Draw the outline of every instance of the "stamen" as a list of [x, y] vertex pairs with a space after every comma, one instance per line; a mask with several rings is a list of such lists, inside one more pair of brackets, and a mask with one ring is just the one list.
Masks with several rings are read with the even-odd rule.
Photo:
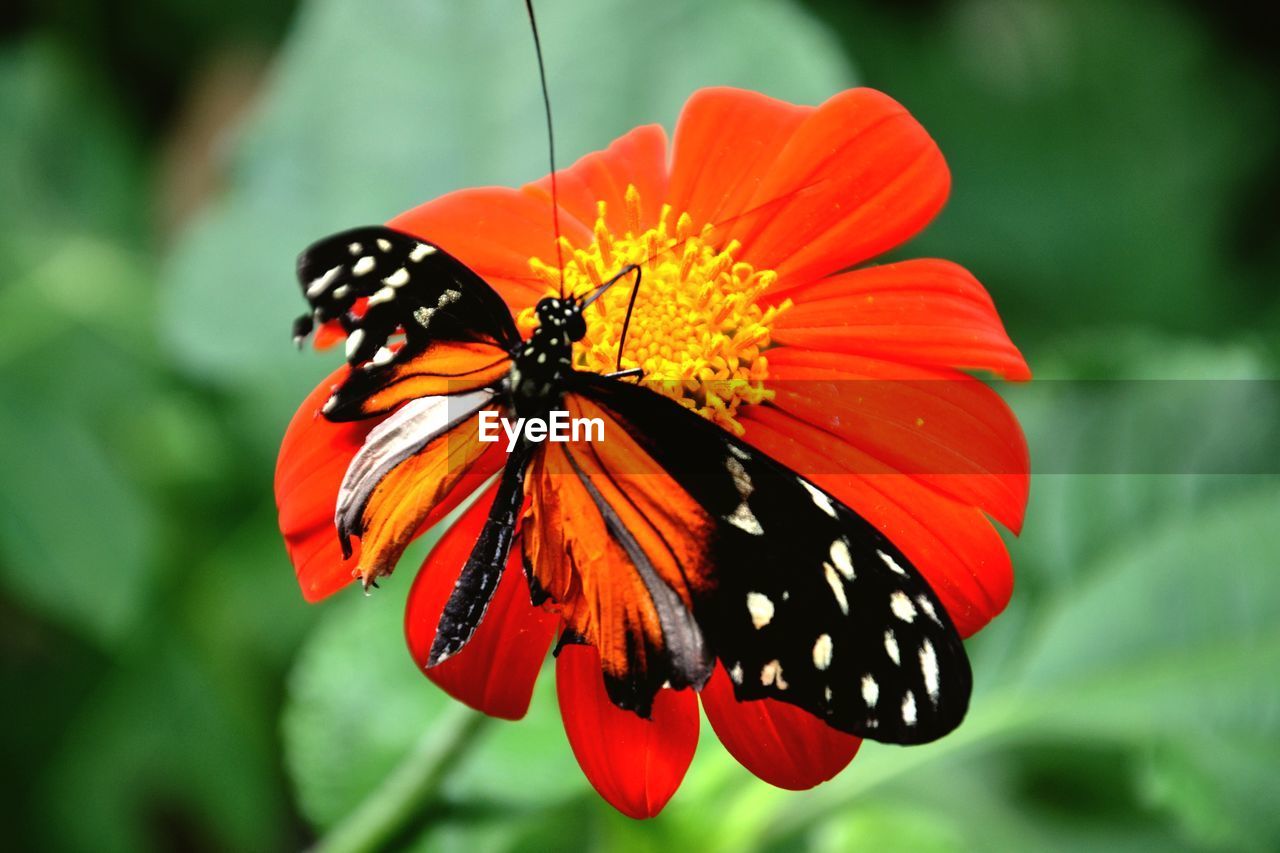
[[598, 205], [598, 217], [593, 230], [593, 236], [600, 251], [601, 259], [604, 265], [613, 266], [613, 245], [612, 236], [605, 225], [606, 209], [605, 203], [601, 201]]
[[640, 204], [640, 196], [637, 188], [633, 185], [628, 185], [625, 195], [625, 199], [627, 210], [627, 224], [629, 236], [638, 234], [640, 231], [641, 211]]

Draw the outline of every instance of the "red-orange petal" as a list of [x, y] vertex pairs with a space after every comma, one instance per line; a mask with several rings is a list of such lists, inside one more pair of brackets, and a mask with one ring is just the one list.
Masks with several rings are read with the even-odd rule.
[[334, 523], [334, 515], [338, 488], [351, 460], [379, 419], [348, 423], [332, 423], [321, 416], [320, 409], [347, 374], [347, 369], [344, 365], [325, 379], [304, 399], [286, 430], [277, 461], [274, 486], [280, 528], [304, 598], [311, 603], [323, 599], [350, 583], [359, 559], [359, 547], [350, 559], [343, 559]]
[[975, 633], [1005, 608], [1012, 593], [1013, 577], [1011, 561], [999, 533], [981, 510], [948, 497], [906, 475], [889, 472], [886, 466], [840, 439], [782, 411], [761, 405], [743, 411], [739, 418], [746, 428], [745, 440], [809, 478], [875, 525], [898, 546], [926, 578], [964, 637]]
[[1015, 416], [995, 391], [977, 379], [953, 370], [929, 369], [846, 354], [834, 354], [782, 347], [769, 352], [770, 386], [776, 393], [772, 405], [819, 428], [849, 446], [858, 448], [889, 470], [904, 473], [941, 494], [982, 509], [1015, 533], [1021, 529], [1029, 488], [1029, 459], [1025, 438]]
[[[606, 222], [613, 234], [621, 234], [628, 230], [626, 192], [628, 185], [635, 185], [640, 197], [640, 228], [647, 228], [656, 223], [667, 194], [666, 133], [659, 125], [639, 126], [617, 139], [604, 150], [585, 155], [569, 167], [557, 172], [557, 193], [563, 221], [571, 219], [589, 229], [597, 220], [597, 202], [604, 201], [606, 205]], [[551, 197], [551, 182], [549, 175], [525, 187], [525, 191], [542, 199], [549, 204]], [[553, 263], [556, 257], [541, 255], [542, 260]]]
[[852, 760], [862, 742], [860, 738], [834, 729], [815, 716], [793, 705], [771, 699], [740, 702], [734, 697], [732, 682], [718, 664], [711, 678], [701, 691], [701, 700], [708, 719], [721, 742], [734, 758], [757, 777], [774, 786], [791, 790], [805, 790], [834, 777]]
[[[508, 188], [488, 187], [456, 191], [425, 203], [393, 218], [388, 225], [438, 245], [460, 260], [497, 290], [515, 314], [545, 294], [546, 285], [531, 273], [530, 258], [555, 259], [552, 210], [548, 201], [536, 194]], [[564, 217], [561, 222], [562, 233], [577, 245], [590, 241], [590, 230], [571, 217]]]
[[832, 276], [788, 293], [796, 304], [777, 318], [771, 336], [776, 343], [823, 351], [848, 353], [928, 367], [986, 370], [1010, 380], [1031, 379], [1029, 367], [1007, 333], [991, 299], [981, 284], [965, 268], [945, 260], [921, 259], [868, 268]]
[[655, 699], [650, 720], [617, 708], [607, 697], [598, 653], [587, 645], [568, 645], [557, 656], [557, 690], [562, 717], [571, 748], [589, 782], [604, 799], [628, 817], [640, 819], [657, 816], [681, 783], [695, 752], [699, 729], [697, 695], [691, 690], [661, 689]]
[[476, 542], [497, 488], [496, 483], [477, 499], [448, 530], [426, 558], [410, 590], [405, 615], [406, 638], [412, 657], [428, 677], [453, 697], [486, 715], [507, 719], [520, 719], [527, 712], [536, 680], [558, 624], [557, 617], [532, 605], [521, 562], [519, 541], [514, 544], [505, 571], [477, 630], [463, 650], [433, 668], [425, 667], [441, 614], [460, 572]]
[[[745, 213], [782, 148], [813, 107], [793, 105], [752, 91], [723, 87], [699, 89], [687, 100], [676, 125], [668, 200], [676, 213], [687, 212], [696, 225], [729, 223], [739, 225], [741, 231], [751, 224], [752, 214]], [[779, 205], [761, 207], [759, 214], [764, 219]]]
[[899, 103], [879, 92], [866, 88], [849, 90], [832, 97], [798, 125], [771, 165], [748, 205], [753, 207], [777, 198], [787, 198], [766, 217], [749, 217], [729, 234], [744, 244], [739, 258], [761, 269], [776, 269], [780, 278], [772, 290], [775, 295], [874, 257], [908, 240], [925, 226], [943, 205], [949, 191], [950, 175], [938, 147], [920, 124]]

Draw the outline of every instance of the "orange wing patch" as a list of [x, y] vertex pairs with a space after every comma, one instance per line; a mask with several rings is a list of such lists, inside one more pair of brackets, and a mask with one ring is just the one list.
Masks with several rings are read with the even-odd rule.
[[414, 398], [458, 393], [492, 385], [502, 379], [511, 368], [510, 356], [499, 347], [486, 343], [467, 343], [439, 342], [402, 364], [394, 364], [385, 375], [377, 378], [378, 387], [365, 395], [360, 405], [361, 416], [369, 416], [389, 411]]
[[[568, 394], [564, 405], [572, 417], [601, 418], [605, 425], [604, 442], [549, 443], [532, 461], [525, 492], [532, 497], [523, 528], [525, 553], [537, 586], [548, 595], [551, 608], [560, 611], [571, 634], [597, 648], [614, 701], [646, 712], [651, 696], [643, 695], [670, 680], [673, 686], [701, 685], [710, 670], [710, 654], [692, 618], [693, 599], [709, 585], [708, 535], [713, 527], [711, 519], [607, 413], [589, 400]], [[616, 695], [626, 685], [642, 685], [638, 695]]]
[[429, 442], [419, 451], [389, 471], [371, 493], [361, 516], [360, 555], [357, 571], [367, 584], [381, 575], [390, 574], [404, 549], [421, 530], [422, 525], [482, 456], [495, 445], [478, 441], [478, 418], [470, 417], [451, 430]]

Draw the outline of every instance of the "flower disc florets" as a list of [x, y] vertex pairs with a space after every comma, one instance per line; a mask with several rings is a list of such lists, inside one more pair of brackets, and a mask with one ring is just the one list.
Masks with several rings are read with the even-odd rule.
[[[619, 235], [607, 227], [605, 202], [599, 202], [591, 245], [578, 249], [562, 239], [564, 260], [563, 293], [580, 296], [599, 286], [630, 263], [641, 266], [641, 284], [629, 325], [621, 365], [623, 369], [639, 367], [649, 385], [696, 412], [741, 434], [742, 428], [735, 416], [741, 405], [763, 402], [772, 395], [765, 385], [769, 367], [763, 351], [769, 346], [772, 323], [791, 303], [762, 307], [759, 300], [778, 276], [771, 270], [756, 270], [751, 264], [734, 260], [741, 247], [735, 240], [718, 246], [710, 223], [698, 227], [686, 213], [676, 215], [665, 205], [654, 228], [641, 229], [639, 192], [632, 185], [626, 190], [627, 228]], [[619, 281], [587, 310], [587, 336], [574, 346], [574, 368], [603, 373], [614, 371], [618, 361], [618, 349], [632, 287]], [[548, 292], [561, 292], [561, 273], [554, 265], [535, 257], [529, 261], [533, 271], [548, 284]], [[518, 317], [521, 330], [527, 334], [537, 321], [529, 308]]]

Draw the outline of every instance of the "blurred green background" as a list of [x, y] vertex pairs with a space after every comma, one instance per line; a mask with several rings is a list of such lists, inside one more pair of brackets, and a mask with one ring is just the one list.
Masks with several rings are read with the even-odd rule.
[[[530, 180], [544, 174], [539, 105], [527, 27], [518, 1], [190, 0], [16, 0], [0, 11], [0, 684], [3, 690], [3, 847], [17, 850], [273, 850], [305, 847], [342, 823], [407, 755], [440, 747], [464, 714], [413, 669], [399, 631], [408, 570], [367, 601], [354, 590], [316, 608], [302, 604], [276, 530], [270, 487], [276, 445], [292, 409], [334, 358], [294, 352], [287, 330], [300, 305], [291, 271], [296, 251], [330, 229], [379, 220], [454, 187]], [[1275, 849], [1280, 846], [1280, 483], [1273, 475], [1134, 473], [1125, 461], [1171, 431], [1190, 459], [1211, 436], [1179, 426], [1177, 409], [1079, 412], [1047, 389], [1005, 389], [1027, 428], [1034, 459], [1053, 454], [1056, 471], [1035, 477], [1025, 534], [1011, 543], [1019, 580], [1011, 608], [971, 644], [978, 681], [971, 717], [954, 736], [910, 751], [870, 745], [836, 781], [800, 795], [771, 789], [739, 769], [707, 731], [685, 784], [660, 819], [633, 824], [593, 795], [568, 751], [547, 677], [525, 722], [490, 724], [394, 838], [395, 845], [428, 850]], [[670, 124], [693, 87], [728, 82], [811, 104], [854, 82], [878, 86], [906, 104], [938, 140], [954, 172], [954, 195], [939, 221], [901, 254], [951, 257], [983, 279], [1039, 378], [1267, 379], [1277, 377], [1280, 49], [1266, 11], [1245, 3], [958, 0], [923, 2], [708, 0], [702, 3], [544, 0], [540, 7], [562, 154], [567, 161], [643, 121]], [[1227, 440], [1274, 442], [1251, 411], [1223, 411]], [[1072, 454], [1094, 461], [1102, 450], [1113, 474], [1070, 475]]]

